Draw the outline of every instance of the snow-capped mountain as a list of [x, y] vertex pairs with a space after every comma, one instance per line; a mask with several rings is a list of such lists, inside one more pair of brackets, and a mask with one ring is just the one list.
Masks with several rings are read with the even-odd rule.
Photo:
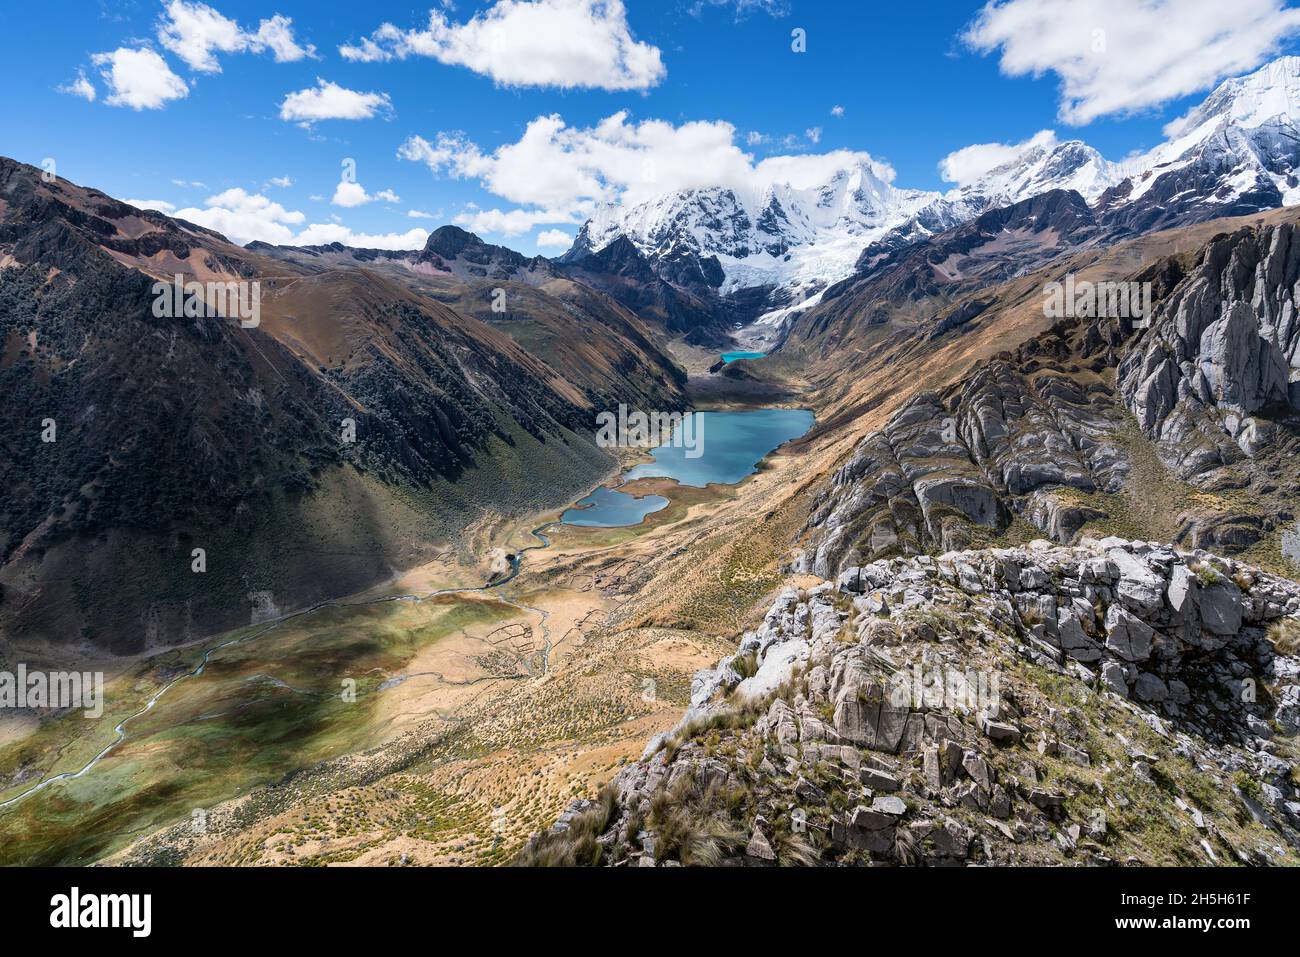
[[1078, 139], [1065, 142], [1033, 146], [1014, 160], [991, 170], [977, 181], [956, 191], [967, 204], [984, 207], [979, 212], [1008, 205], [1056, 189], [1075, 190], [1091, 203], [1123, 179], [1121, 167], [1107, 161], [1096, 150]]
[[1226, 80], [1198, 108], [1166, 127], [1170, 139], [1146, 154], [1125, 164], [1126, 179], [1099, 200], [1108, 217], [1135, 232], [1300, 203], [1300, 57], [1283, 57], [1245, 77]]
[[635, 205], [604, 207], [583, 226], [565, 260], [579, 260], [625, 236], [669, 282], [709, 286], [725, 297], [743, 290], [764, 290], [769, 322], [814, 304], [822, 288], [851, 274], [866, 247], [881, 255], [964, 223], [983, 213], [1057, 189], [1075, 190], [1094, 208], [1113, 237], [1300, 202], [1300, 57], [1284, 57], [1247, 76], [1225, 81], [1195, 110], [1165, 128], [1171, 139], [1149, 152], [1117, 164], [1080, 140], [1037, 144], [973, 182], [943, 193], [900, 188], [885, 180], [874, 165], [860, 161], [836, 171], [824, 182], [807, 188], [778, 182], [749, 197], [726, 186], [669, 193]]
[[1059, 189], [1077, 191], [1091, 204], [1124, 179], [1124, 173], [1121, 167], [1106, 160], [1094, 149], [1080, 140], [1034, 145], [1014, 159], [992, 169], [975, 181], [936, 197], [911, 218], [889, 230], [868, 247], [871, 256], [878, 257], [937, 233], [965, 223], [990, 210], [1010, 206], [1029, 198]]
[[740, 289], [768, 286], [785, 287], [797, 299], [825, 285], [829, 278], [847, 275], [862, 248], [939, 198], [937, 193], [897, 188], [883, 179], [869, 162], [859, 162], [834, 172], [824, 183], [804, 188], [777, 182], [749, 196], [733, 188], [718, 187], [669, 193], [630, 207], [606, 206], [582, 227], [566, 259], [572, 260], [600, 250], [619, 237], [626, 236], [670, 281], [702, 280], [725, 295]]

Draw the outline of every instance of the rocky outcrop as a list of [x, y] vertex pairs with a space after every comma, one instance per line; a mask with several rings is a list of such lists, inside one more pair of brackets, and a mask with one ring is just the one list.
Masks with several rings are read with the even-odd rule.
[[1300, 233], [1292, 222], [1218, 236], [1205, 250], [1198, 265], [1159, 308], [1150, 327], [1141, 332], [1119, 367], [1117, 379], [1125, 406], [1132, 411], [1143, 429], [1160, 444], [1165, 459], [1191, 478], [1274, 447], [1281, 433], [1294, 430], [1300, 407], [1300, 314], [1297, 310], [1297, 290], [1300, 286]]
[[1103, 379], [1070, 358], [1091, 343], [1094, 354], [1112, 348], [1119, 332], [1104, 325], [1071, 322], [1020, 349], [987, 363], [962, 385], [913, 398], [877, 433], [865, 438], [816, 499], [807, 524], [812, 545], [800, 566], [827, 578], [841, 568], [882, 555], [966, 547], [982, 528], [993, 534], [1006, 527], [1014, 514], [1022, 514], [1060, 541], [1068, 541], [1095, 513], [1054, 493], [1062, 489], [1114, 492], [1123, 487], [1129, 460], [1115, 440], [1124, 419]]
[[[1285, 221], [1225, 233], [1207, 244], [1191, 265], [1172, 257], [1131, 278], [1134, 283], [1151, 283], [1152, 316], [1082, 316], [1062, 320], [1048, 332], [981, 365], [961, 383], [911, 398], [878, 432], [866, 437], [816, 496], [805, 530], [804, 553], [794, 566], [828, 578], [848, 566], [888, 555], [952, 549], [996, 540], [1017, 517], [1058, 542], [1069, 543], [1086, 527], [1105, 529], [1122, 501], [1165, 497], [1168, 481], [1187, 482], [1187, 497], [1168, 506], [1167, 528], [1128, 529], [1128, 534], [1163, 535], [1195, 547], [1237, 550], [1293, 528], [1300, 481], [1293, 462], [1300, 449], [1300, 321], [1295, 295], [1300, 285], [1300, 240], [1296, 223]], [[1135, 458], [1163, 466], [1169, 481], [1150, 468], [1135, 471]], [[1191, 492], [1214, 493], [1198, 501]]]
[[[690, 709], [674, 731], [652, 742], [642, 759], [621, 770], [608, 788], [590, 855], [604, 863], [621, 865], [822, 863], [827, 864], [1226, 863], [1300, 862], [1300, 795], [1295, 742], [1300, 660], [1282, 653], [1270, 638], [1300, 627], [1300, 586], [1228, 559], [1108, 538], [1067, 549], [1041, 541], [1030, 546], [888, 560], [848, 569], [833, 583], [780, 592], [758, 629], [743, 636], [736, 654], [697, 676]], [[534, 842], [558, 841], [556, 830]]]

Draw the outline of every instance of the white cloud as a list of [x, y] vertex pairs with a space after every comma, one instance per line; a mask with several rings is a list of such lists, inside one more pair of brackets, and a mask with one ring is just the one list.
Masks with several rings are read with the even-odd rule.
[[971, 145], [948, 154], [939, 164], [940, 173], [945, 181], [963, 185], [973, 182], [997, 167], [1014, 160], [1032, 148], [1038, 146], [1050, 146], [1056, 142], [1056, 136], [1053, 130], [1042, 130], [1030, 138], [1017, 144], [988, 143]]
[[1058, 115], [1063, 122], [1080, 125], [1109, 114], [1134, 112], [1206, 89], [1224, 77], [1247, 72], [1278, 51], [1283, 40], [1300, 30], [1300, 9], [1285, 7], [1282, 0], [995, 0], [984, 7], [962, 36], [971, 47], [984, 53], [1000, 51], [1002, 73], [1011, 76], [1058, 74], [1061, 92]]
[[536, 238], [536, 245], [540, 248], [553, 248], [566, 249], [573, 244], [573, 236], [559, 229], [541, 230]]
[[407, 217], [415, 219], [420, 219], [437, 220], [443, 218], [443, 211], [439, 210], [433, 213], [426, 212], [418, 209], [412, 209], [407, 211]]
[[370, 202], [371, 198], [360, 184], [356, 182], [340, 181], [337, 185], [330, 203], [346, 208], [353, 208]]
[[471, 210], [454, 217], [454, 223], [476, 233], [495, 233], [512, 237], [528, 233], [538, 225], [560, 222], [576, 224], [580, 218], [579, 214], [553, 210], [527, 210], [523, 209], [503, 210], [494, 208], [490, 210]]
[[366, 192], [360, 183], [344, 180], [337, 184], [331, 203], [346, 208], [352, 208], [376, 201], [395, 203], [400, 202], [400, 197], [390, 189], [384, 189], [372, 195]]
[[162, 200], [128, 199], [120, 200], [127, 204], [143, 210], [155, 210], [170, 215], [176, 210], [175, 204]]
[[97, 96], [97, 92], [95, 88], [85, 75], [84, 70], [79, 70], [77, 78], [68, 84], [56, 88], [57, 92], [80, 97], [90, 102], [94, 102]]
[[843, 117], [845, 113], [845, 108], [841, 105], [836, 105], [831, 108], [831, 115], [837, 118]]
[[136, 110], [162, 108], [168, 101], [187, 97], [189, 90], [187, 84], [171, 70], [160, 55], [147, 48], [133, 49], [122, 47], [114, 51], [97, 54], [92, 57], [92, 62], [101, 69], [101, 75], [111, 92], [105, 101], [108, 105], [129, 107]]
[[232, 188], [207, 199], [204, 206], [180, 209], [168, 214], [217, 231], [236, 243], [245, 244], [256, 240], [280, 245], [320, 245], [336, 242], [360, 248], [411, 249], [422, 248], [428, 236], [427, 230], [414, 228], [405, 232], [376, 234], [355, 232], [340, 223], [316, 223], [304, 225], [306, 218], [302, 212], [290, 210], [260, 194], [251, 194], [241, 188]]
[[403, 233], [372, 234], [355, 232], [345, 226], [337, 224], [312, 224], [297, 235], [294, 245], [321, 245], [336, 242], [356, 248], [369, 248], [399, 250], [409, 250], [422, 249], [427, 241], [430, 232], [420, 228], [413, 228]]
[[178, 210], [173, 214], [177, 217], [217, 231], [240, 244], [256, 240], [284, 244], [290, 243], [295, 235], [290, 227], [301, 224], [306, 220], [303, 213], [290, 210], [260, 194], [251, 194], [241, 188], [232, 188], [206, 199], [204, 208], [190, 207]]
[[291, 18], [276, 14], [270, 18], [261, 21], [257, 32], [250, 43], [250, 49], [260, 53], [263, 47], [271, 51], [276, 62], [294, 62], [306, 58], [317, 59], [315, 47], [310, 44], [303, 46], [299, 45], [294, 38]]
[[398, 149], [399, 158], [425, 163], [435, 174], [477, 180], [488, 191], [522, 208], [510, 210], [477, 210], [463, 214], [456, 222], [471, 222], [476, 229], [517, 235], [543, 224], [573, 224], [581, 221], [600, 204], [614, 201], [633, 204], [676, 190], [727, 185], [755, 199], [767, 185], [781, 181], [802, 189], [817, 185], [837, 169], [855, 163], [867, 164], [886, 183], [894, 179], [894, 169], [862, 152], [837, 151], [829, 153], [770, 157], [758, 163], [736, 143], [736, 128], [725, 122], [690, 122], [677, 126], [662, 120], [629, 121], [626, 112], [619, 112], [588, 128], [568, 127], [559, 115], [539, 116], [529, 123], [520, 139], [487, 153], [458, 133], [439, 133], [432, 141], [413, 135]]
[[353, 91], [318, 77], [317, 87], [304, 89], [287, 95], [280, 106], [280, 119], [288, 121], [297, 121], [305, 127], [315, 122], [330, 119], [346, 119], [351, 120], [368, 119], [381, 112], [391, 111], [391, 102], [387, 93]]
[[806, 130], [805, 133], [806, 138], [813, 144], [818, 144], [820, 141], [822, 133], [822, 127], [815, 127]]
[[288, 188], [292, 186], [294, 181], [290, 176], [282, 176], [280, 177], [273, 177], [268, 181], [270, 185], [282, 188]]
[[500, 0], [465, 23], [452, 23], [443, 12], [431, 11], [426, 29], [405, 31], [387, 22], [358, 44], [340, 46], [340, 53], [345, 59], [372, 62], [426, 55], [446, 64], [464, 66], [503, 85], [618, 90], [645, 90], [658, 84], [666, 74], [658, 47], [633, 39], [622, 0]]
[[257, 31], [251, 33], [206, 4], [181, 0], [170, 0], [165, 6], [165, 13], [160, 18], [157, 29], [158, 39], [162, 46], [184, 60], [189, 67], [197, 72], [216, 73], [222, 71], [214, 53], [262, 52], [269, 49], [277, 62], [292, 62], [316, 55], [312, 45], [300, 46], [294, 38], [291, 19], [278, 14], [261, 21]]

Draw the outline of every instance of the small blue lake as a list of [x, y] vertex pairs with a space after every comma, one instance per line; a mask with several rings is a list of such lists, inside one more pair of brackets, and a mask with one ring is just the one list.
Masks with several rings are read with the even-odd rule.
[[[777, 447], [808, 432], [815, 423], [815, 416], [809, 410], [761, 409], [741, 412], [709, 411], [688, 414], [668, 442], [650, 451], [654, 461], [637, 465], [625, 472], [620, 479], [625, 482], [646, 478], [669, 478], [682, 485], [702, 488], [709, 484], [734, 484], [757, 471], [758, 464]], [[601, 487], [576, 505], [587, 507], [567, 509], [561, 520], [566, 524], [593, 527], [617, 527], [639, 524], [647, 515], [666, 507], [668, 499], [653, 495], [637, 498], [624, 492]]]
[[757, 359], [765, 357], [766, 354], [761, 352], [739, 351], [721, 353], [721, 357], [724, 363], [729, 363], [739, 359]]
[[669, 499], [655, 495], [649, 495], [639, 498], [621, 491], [600, 487], [564, 512], [561, 518], [562, 523], [573, 526], [594, 527], [620, 527], [640, 524], [646, 516], [665, 508], [669, 503]]

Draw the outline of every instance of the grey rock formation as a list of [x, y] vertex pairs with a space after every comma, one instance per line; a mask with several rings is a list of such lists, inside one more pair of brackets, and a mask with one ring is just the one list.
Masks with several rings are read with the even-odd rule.
[[[1300, 863], [1300, 819], [1289, 809], [1300, 801], [1295, 768], [1274, 737], [1300, 732], [1300, 658], [1285, 657], [1265, 635], [1272, 626], [1300, 627], [1300, 586], [1221, 557], [1111, 538], [1067, 548], [1048, 544], [876, 561], [840, 575], [838, 594], [828, 586], [782, 590], [757, 630], [743, 635], [739, 645], [755, 654], [760, 675], [774, 655], [785, 678], [778, 684], [738, 681], [729, 658], [697, 683], [711, 695], [697, 696], [687, 719], [612, 781], [614, 807], [598, 839], [604, 863], [665, 866], [671, 863], [1017, 863], [1110, 863], [1118, 855], [1160, 863], [1167, 845], [1145, 843], [1150, 822], [1130, 825], [1134, 803], [1174, 803], [1204, 841], [1179, 849], [1187, 862]], [[887, 609], [844, 608], [867, 587], [885, 594]], [[1085, 785], [1065, 769], [1097, 768], [1105, 785]], [[786, 670], [784, 649], [797, 641], [807, 646], [797, 668]], [[1073, 648], [1062, 622], [1070, 621], [1087, 642]], [[1208, 791], [1222, 796], [1212, 805], [1196, 798]]]
[[1292, 222], [1220, 235], [1206, 247], [1199, 263], [1156, 310], [1151, 325], [1140, 333], [1116, 372], [1121, 398], [1147, 433], [1160, 444], [1165, 460], [1189, 478], [1275, 445], [1278, 430], [1300, 410], [1300, 318], [1295, 297], [1300, 279], [1300, 235]]
[[[1185, 499], [1179, 519], [1179, 542], [1228, 552], [1248, 547], [1278, 528], [1282, 549], [1300, 556], [1300, 535], [1293, 532], [1300, 482], [1294, 463], [1300, 449], [1300, 226], [1283, 222], [1220, 235], [1206, 245], [1193, 265], [1169, 259], [1133, 279], [1154, 285], [1152, 316], [1141, 318], [1079, 318], [1063, 320], [1048, 333], [985, 363], [956, 386], [914, 397], [860, 445], [818, 494], [804, 530], [808, 538], [803, 568], [824, 577], [877, 558], [967, 547], [997, 536], [1018, 516], [1058, 543], [1071, 543], [1085, 527], [1105, 526], [1123, 495], [1140, 498], [1167, 494], [1148, 461], [1161, 463], [1171, 478], [1211, 494], [1249, 489], [1249, 497]], [[1154, 608], [1159, 598], [1137, 581], [1123, 583], [1140, 607]]]

